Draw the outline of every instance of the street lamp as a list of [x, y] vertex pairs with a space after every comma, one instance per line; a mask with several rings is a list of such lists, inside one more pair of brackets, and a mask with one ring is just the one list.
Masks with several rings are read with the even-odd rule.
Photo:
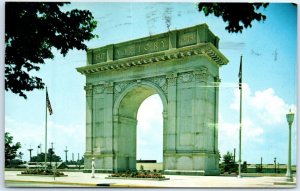
[[288, 149], [288, 159], [287, 170], [286, 174], [287, 180], [288, 182], [292, 182], [293, 180], [293, 178], [291, 172], [291, 128], [294, 118], [294, 113], [291, 112], [291, 108], [288, 114], [286, 114], [287, 121], [289, 126], [289, 132]]

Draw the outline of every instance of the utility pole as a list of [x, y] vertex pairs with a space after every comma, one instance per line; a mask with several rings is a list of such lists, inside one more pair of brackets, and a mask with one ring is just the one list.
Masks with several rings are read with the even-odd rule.
[[67, 149], [67, 145], [65, 151], [64, 149], [66, 161], [67, 163], [67, 154], [68, 150]]
[[53, 142], [51, 142], [51, 146], [50, 159], [50, 165], [52, 168], [52, 162], [53, 152], [54, 154], [53, 149]]
[[234, 148], [234, 151], [233, 160], [235, 164], [236, 151], [236, 148]]
[[239, 120], [240, 124], [239, 133], [239, 158], [238, 163], [239, 161], [238, 165], [239, 169], [238, 167], [238, 177], [241, 178], [241, 166], [242, 158], [241, 160], [242, 144], [242, 56], [241, 54], [240, 62], [240, 66], [239, 73], [238, 78], [239, 76], [239, 82], [240, 98], [240, 111]]
[[274, 169], [276, 175], [276, 156], [274, 159]]
[[74, 153], [72, 153], [72, 161], [74, 161]]
[[261, 174], [262, 172], [262, 168], [263, 170], [262, 164], [263, 158], [261, 156]]
[[30, 163], [32, 159], [31, 155], [32, 157], [31, 153], [33, 149], [31, 148], [31, 144], [30, 147], [28, 150], [30, 153], [30, 157], [29, 161]]
[[79, 153], [78, 154], [78, 159], [77, 160], [78, 168], [80, 171], [80, 166]]

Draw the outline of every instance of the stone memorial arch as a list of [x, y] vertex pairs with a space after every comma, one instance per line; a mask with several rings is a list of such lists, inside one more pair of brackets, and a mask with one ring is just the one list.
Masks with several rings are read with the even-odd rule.
[[146, 98], [154, 94], [159, 94], [163, 104], [163, 158], [163, 169], [166, 174], [181, 174], [214, 175], [219, 173], [218, 160], [218, 100], [220, 79], [219, 74], [219, 67], [229, 62], [218, 49], [219, 38], [212, 33], [206, 24], [202, 24], [192, 27], [116, 44], [109, 45], [87, 51], [87, 65], [76, 69], [77, 71], [86, 76], [86, 136], [85, 169], [91, 169], [91, 158], [95, 157], [96, 171], [101, 172], [114, 172], [132, 169], [136, 169], [136, 143], [137, 113], [140, 105]]

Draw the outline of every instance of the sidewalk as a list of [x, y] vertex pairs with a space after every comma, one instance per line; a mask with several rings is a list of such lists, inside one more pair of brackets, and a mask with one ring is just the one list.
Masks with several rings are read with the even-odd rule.
[[5, 171], [5, 181], [11, 182], [34, 183], [41, 183], [65, 185], [72, 187], [73, 186], [78, 186], [93, 187], [97, 186], [101, 187], [140, 187], [144, 188], [147, 187], [151, 188], [158, 187], [175, 187], [182, 188], [186, 187], [207, 188], [209, 187], [214, 188], [292, 188], [296, 187], [296, 177], [293, 184], [285, 182], [285, 177], [247, 177], [239, 178], [235, 177], [213, 176], [190, 176], [168, 175], [165, 176], [171, 180], [158, 181], [152, 180], [137, 180], [115, 179], [105, 179], [109, 174], [96, 173], [96, 178], [91, 178], [91, 174], [87, 173], [77, 172], [63, 172], [69, 176], [65, 177], [56, 177], [54, 181], [54, 177], [30, 176], [17, 176], [17, 174], [20, 174], [20, 171]]

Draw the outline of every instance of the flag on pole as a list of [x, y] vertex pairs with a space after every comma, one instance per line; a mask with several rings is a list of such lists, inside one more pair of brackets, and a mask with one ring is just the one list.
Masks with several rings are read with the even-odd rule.
[[53, 113], [50, 101], [49, 99], [47, 89], [46, 92], [46, 101], [48, 110], [50, 115], [54, 114]]
[[242, 89], [242, 56], [241, 54], [240, 62], [239, 75], [238, 73], [239, 81], [239, 89]]

